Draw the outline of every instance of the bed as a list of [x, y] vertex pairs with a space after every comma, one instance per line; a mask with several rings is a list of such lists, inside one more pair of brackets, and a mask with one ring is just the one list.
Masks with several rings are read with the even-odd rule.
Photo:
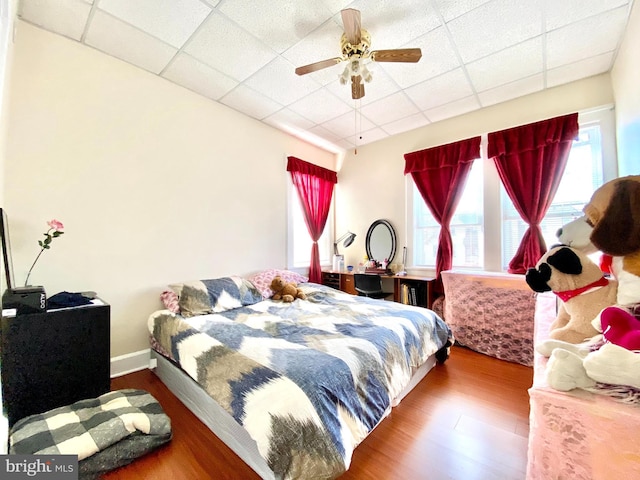
[[290, 303], [265, 299], [250, 281], [236, 276], [174, 286], [180, 302], [180, 311], [160, 310], [151, 315], [148, 322], [152, 352], [157, 362], [155, 372], [171, 391], [223, 441], [263, 478], [336, 478], [349, 468], [353, 450], [390, 412], [438, 361], [444, 361], [453, 342], [451, 331], [441, 318], [430, 310], [382, 300], [353, 296], [326, 286], [310, 283], [298, 284], [308, 298]]

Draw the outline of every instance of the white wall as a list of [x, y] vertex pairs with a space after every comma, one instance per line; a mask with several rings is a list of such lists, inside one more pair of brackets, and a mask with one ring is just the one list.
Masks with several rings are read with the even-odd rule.
[[[13, 56], [13, 38], [12, 34], [13, 30], [15, 13], [17, 9], [17, 0], [0, 0], [0, 206], [3, 204], [3, 191], [4, 183], [1, 179], [3, 178], [3, 168], [4, 164], [5, 150], [2, 146], [6, 145], [8, 122], [8, 89], [11, 64], [11, 60]], [[0, 291], [4, 291], [4, 277], [0, 277]]]
[[287, 197], [286, 156], [292, 155], [335, 170], [335, 156], [162, 79], [78, 43], [18, 21], [10, 97], [9, 125], [4, 177], [5, 207], [9, 213], [16, 280], [24, 282], [25, 274], [39, 250], [37, 243], [46, 229], [46, 221], [56, 217], [65, 224], [65, 232], [40, 259], [29, 282], [44, 285], [48, 295], [61, 291], [96, 290], [112, 307], [112, 357], [148, 348], [146, 322], [149, 314], [160, 307], [159, 294], [170, 282], [235, 274], [244, 275], [266, 267], [286, 267]]
[[[405, 196], [406, 182], [404, 174], [404, 154], [494, 131], [613, 103], [613, 96], [609, 74], [603, 74], [469, 113], [465, 115], [446, 120], [360, 147], [356, 156], [351, 150], [345, 157], [339, 173], [339, 181], [336, 196], [336, 231], [350, 230], [358, 235], [353, 245], [344, 251], [346, 261], [352, 264], [360, 261], [365, 252], [365, 236], [369, 225], [375, 220], [381, 218], [389, 220], [396, 230], [398, 237], [399, 252], [394, 260], [398, 264], [401, 260], [402, 247], [407, 245], [406, 204]], [[499, 244], [487, 257], [499, 259]], [[500, 208], [496, 197], [495, 208]]]
[[620, 168], [620, 175], [640, 174], [640, 7], [636, 0], [633, 7], [623, 42], [620, 49], [611, 74], [616, 106], [616, 121], [618, 132], [618, 156]]

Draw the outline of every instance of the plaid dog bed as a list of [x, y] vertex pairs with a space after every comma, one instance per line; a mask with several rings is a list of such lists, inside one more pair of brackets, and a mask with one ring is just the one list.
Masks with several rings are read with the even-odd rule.
[[9, 437], [9, 454], [69, 454], [78, 455], [80, 474], [81, 478], [96, 478], [99, 474], [127, 464], [139, 457], [170, 441], [172, 434], [170, 420], [156, 399], [146, 391], [134, 389], [126, 389], [110, 392], [94, 399], [84, 400], [40, 414], [30, 416], [20, 420], [12, 427]]

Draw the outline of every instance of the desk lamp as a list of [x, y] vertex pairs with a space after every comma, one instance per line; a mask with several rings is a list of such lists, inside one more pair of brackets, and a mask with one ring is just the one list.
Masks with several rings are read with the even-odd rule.
[[333, 270], [342, 270], [342, 266], [340, 264], [341, 261], [344, 262], [344, 255], [340, 255], [338, 249], [338, 243], [342, 242], [343, 247], [347, 248], [352, 244], [355, 239], [356, 235], [349, 231], [337, 239], [334, 244]]

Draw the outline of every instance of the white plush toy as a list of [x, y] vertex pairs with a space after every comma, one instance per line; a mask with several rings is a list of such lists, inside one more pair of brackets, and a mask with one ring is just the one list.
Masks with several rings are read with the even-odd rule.
[[580, 344], [576, 344], [555, 340], [547, 340], [536, 345], [536, 350], [543, 355], [549, 357], [546, 369], [546, 377], [548, 385], [552, 388], [561, 391], [569, 391], [576, 388], [587, 390], [595, 389], [597, 382], [613, 385], [624, 386], [630, 386], [640, 390], [640, 355], [632, 352], [625, 348], [612, 343], [604, 343], [599, 349], [596, 342], [587, 342]]

